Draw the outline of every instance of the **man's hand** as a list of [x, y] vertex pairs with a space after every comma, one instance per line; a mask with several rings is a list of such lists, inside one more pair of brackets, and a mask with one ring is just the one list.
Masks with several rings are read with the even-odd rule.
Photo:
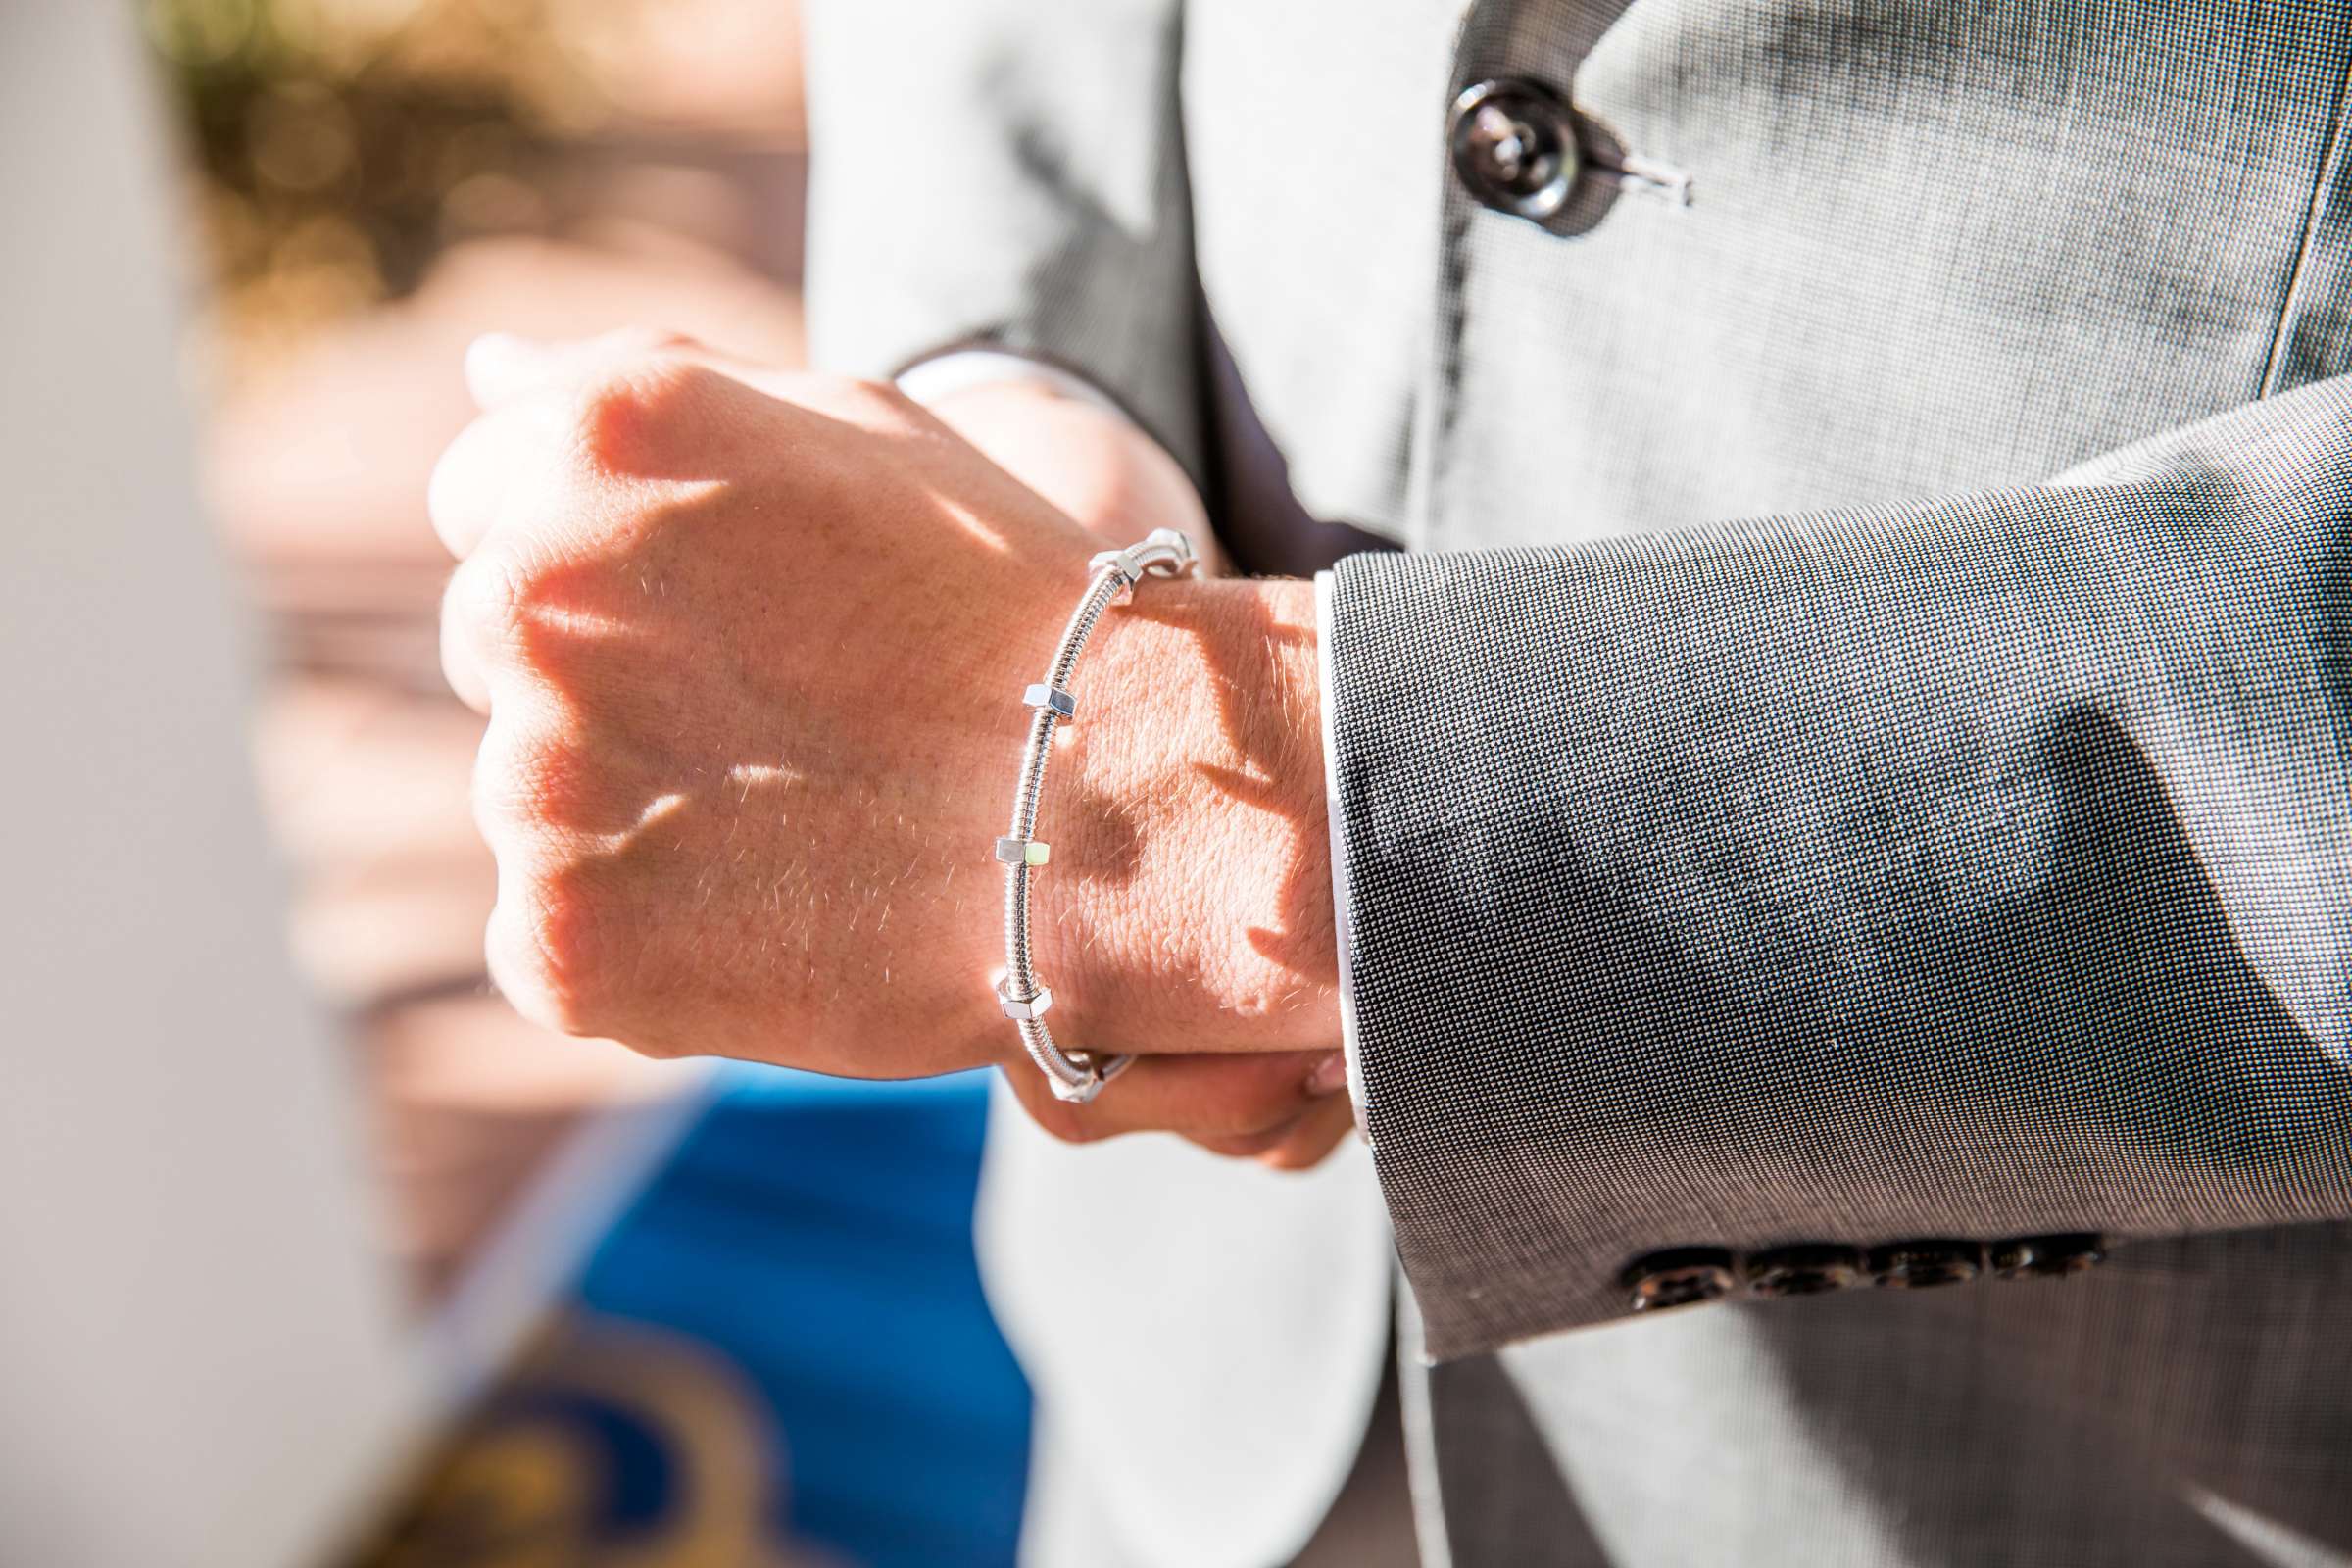
[[[558, 350], [489, 339], [467, 365], [482, 416], [451, 447], [432, 485], [435, 526], [461, 559], [444, 620], [452, 685], [492, 715], [477, 775], [477, 814], [501, 865], [488, 957], [500, 985], [525, 1013], [569, 1031], [610, 1035], [656, 1054], [714, 1053], [875, 1078], [1013, 1060], [1018, 1042], [988, 990], [1001, 961], [1002, 881], [990, 848], [1004, 826], [1026, 711], [1019, 704], [1076, 599], [1098, 540], [889, 388], [737, 367], [691, 346], [637, 338]], [[1055, 991], [1058, 1033], [1085, 1050], [1187, 1054], [1141, 1063], [1091, 1107], [1031, 1103], [1065, 1136], [1167, 1125], [1235, 1152], [1279, 1150], [1336, 1085], [1314, 1072], [1338, 1042], [1311, 606], [1303, 583], [1156, 583], [1104, 618], [1077, 679], [1081, 714], [1050, 767], [1041, 829], [1055, 851], [1039, 890], [1038, 965]]]

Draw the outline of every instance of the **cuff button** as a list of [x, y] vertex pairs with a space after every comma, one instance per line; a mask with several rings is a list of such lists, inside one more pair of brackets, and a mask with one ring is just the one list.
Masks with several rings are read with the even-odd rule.
[[2006, 1279], [2061, 1277], [2084, 1272], [2105, 1260], [2107, 1253], [2105, 1238], [2095, 1233], [2071, 1233], [2018, 1238], [1998, 1243], [1990, 1250], [1990, 1263], [1995, 1274]]
[[1744, 1263], [1750, 1291], [1758, 1297], [1779, 1298], [1825, 1294], [1868, 1283], [1863, 1256], [1857, 1249], [1826, 1244], [1804, 1244], [1783, 1247], [1749, 1254]]
[[1736, 1262], [1730, 1250], [1714, 1248], [1685, 1248], [1651, 1253], [1638, 1258], [1626, 1266], [1620, 1281], [1628, 1291], [1630, 1310], [1643, 1312], [1691, 1305], [1719, 1299], [1731, 1294], [1737, 1284]]
[[1896, 1289], [1921, 1289], [1964, 1283], [1977, 1277], [1983, 1270], [1984, 1248], [1975, 1241], [1935, 1239], [1894, 1243], [1872, 1249], [1865, 1259], [1868, 1271], [1881, 1287]]

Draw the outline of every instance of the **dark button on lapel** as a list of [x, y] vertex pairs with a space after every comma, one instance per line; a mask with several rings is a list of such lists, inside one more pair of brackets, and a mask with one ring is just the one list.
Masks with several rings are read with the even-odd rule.
[[1512, 78], [1480, 82], [1456, 97], [1446, 130], [1453, 167], [1466, 189], [1486, 207], [1538, 221], [1560, 211], [1575, 184], [1583, 165], [1572, 109], [1557, 93], [1538, 81]]
[[1882, 1287], [1915, 1289], [1962, 1283], [1975, 1278], [1982, 1270], [1984, 1250], [1980, 1242], [1936, 1239], [1900, 1242], [1872, 1249], [1867, 1257], [1868, 1270]]
[[1638, 1312], [1681, 1306], [1718, 1299], [1730, 1294], [1737, 1285], [1734, 1256], [1729, 1250], [1712, 1248], [1690, 1248], [1654, 1252], [1636, 1259], [1627, 1266], [1621, 1278], [1629, 1293], [1631, 1310]]
[[2003, 1278], [2054, 1277], [2080, 1273], [2101, 1263], [2106, 1255], [2105, 1239], [2094, 1233], [2069, 1233], [2018, 1238], [1995, 1244], [1990, 1252], [1991, 1268]]
[[1790, 1297], [1829, 1293], [1868, 1282], [1862, 1254], [1857, 1249], [1824, 1244], [1806, 1244], [1784, 1247], [1749, 1254], [1745, 1261], [1745, 1271], [1752, 1293], [1764, 1297]]

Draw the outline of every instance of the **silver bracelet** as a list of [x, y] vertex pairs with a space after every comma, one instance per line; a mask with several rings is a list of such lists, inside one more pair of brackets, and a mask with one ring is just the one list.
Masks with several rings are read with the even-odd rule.
[[1148, 574], [1176, 578], [1192, 574], [1199, 564], [1189, 539], [1179, 531], [1162, 527], [1129, 548], [1099, 553], [1091, 559], [1092, 579], [1056, 646], [1044, 682], [1026, 687], [1023, 701], [1034, 710], [1008, 834], [996, 840], [995, 858], [1005, 865], [1005, 974], [995, 985], [1004, 1013], [1015, 1023], [1025, 1047], [1059, 1100], [1084, 1103], [1130, 1064], [1132, 1057], [1060, 1048], [1043, 1019], [1054, 1002], [1051, 990], [1039, 982], [1033, 970], [1030, 936], [1030, 884], [1033, 871], [1049, 863], [1050, 846], [1034, 837], [1044, 776], [1057, 725], [1075, 719], [1076, 706], [1070, 684], [1075, 665], [1102, 612], [1132, 595], [1135, 584]]

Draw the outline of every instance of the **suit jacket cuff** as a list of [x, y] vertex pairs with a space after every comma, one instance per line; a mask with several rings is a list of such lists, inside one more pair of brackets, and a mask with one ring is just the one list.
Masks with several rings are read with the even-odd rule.
[[2040, 485], [1539, 550], [1348, 558], [1325, 592], [1328, 747], [1362, 1114], [1433, 1355], [1446, 1356], [1765, 1283], [1796, 1256], [1837, 1252], [1841, 1277], [1932, 1284], [2108, 1239], [2341, 1218], [2352, 1210], [2352, 1072], [2346, 1068], [2343, 617], [2345, 498], [2352, 490], [2352, 377], [2230, 410]]

